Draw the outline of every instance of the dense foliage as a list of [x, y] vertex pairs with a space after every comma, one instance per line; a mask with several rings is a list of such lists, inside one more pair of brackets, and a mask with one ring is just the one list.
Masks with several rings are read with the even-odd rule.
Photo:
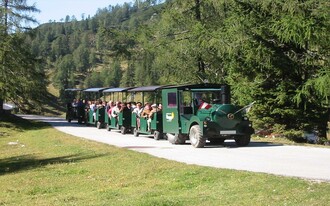
[[95, 16], [84, 18], [79, 21], [73, 16], [68, 16], [61, 22], [51, 22], [40, 26], [32, 31], [25, 41], [30, 44], [32, 53], [47, 61], [46, 69], [53, 74], [53, 81], [63, 94], [63, 90], [68, 87], [129, 86], [209, 82], [216, 83], [229, 83], [232, 87], [232, 94], [235, 103], [243, 105], [257, 101], [250, 114], [257, 129], [267, 129], [274, 132], [285, 130], [300, 130], [310, 131], [316, 129], [324, 132], [329, 115], [330, 79], [329, 54], [330, 41], [329, 28], [329, 15], [330, 5], [327, 0], [209, 0], [188, 0], [144, 1], [139, 0], [129, 3], [99, 9]]
[[26, 12], [34, 12], [39, 11], [33, 6], [27, 6], [25, 0], [1, 0], [0, 3], [0, 112], [1, 114], [3, 100], [8, 100], [17, 104], [23, 111], [36, 109], [40, 103], [39, 101], [46, 91], [46, 84], [44, 71], [41, 67], [42, 63], [41, 59], [37, 59], [32, 53], [29, 48], [29, 45], [25, 42], [26, 36], [26, 27], [20, 23], [23, 21], [28, 22], [36, 22], [33, 18], [26, 14]]

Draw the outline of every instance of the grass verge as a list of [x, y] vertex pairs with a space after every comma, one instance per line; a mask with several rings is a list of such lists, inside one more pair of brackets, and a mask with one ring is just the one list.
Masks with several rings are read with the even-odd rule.
[[256, 173], [223, 169], [218, 169], [184, 164], [157, 158], [148, 155], [74, 137], [60, 132], [43, 123], [35, 122], [19, 119], [14, 116], [5, 116], [0, 119], [0, 205], [154, 205], [327, 205], [330, 201], [330, 184], [315, 182], [299, 179]]

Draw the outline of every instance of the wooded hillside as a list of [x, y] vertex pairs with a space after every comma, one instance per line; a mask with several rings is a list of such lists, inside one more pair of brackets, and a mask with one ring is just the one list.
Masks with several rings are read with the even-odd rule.
[[164, 84], [199, 83], [205, 81], [213, 83], [229, 83], [232, 87], [233, 103], [244, 105], [257, 101], [250, 114], [256, 129], [267, 129], [273, 132], [319, 130], [324, 134], [329, 115], [330, 79], [329, 54], [330, 42], [329, 14], [330, 6], [328, 0], [262, 0], [168, 0], [160, 4], [149, 0], [130, 3], [99, 9], [95, 16], [78, 21], [73, 17], [67, 16], [62, 22], [43, 24], [27, 34], [26, 42], [30, 45], [32, 54], [45, 62], [44, 70], [53, 74], [53, 81], [63, 96], [63, 88], [74, 87], [85, 88], [89, 87], [132, 86]]

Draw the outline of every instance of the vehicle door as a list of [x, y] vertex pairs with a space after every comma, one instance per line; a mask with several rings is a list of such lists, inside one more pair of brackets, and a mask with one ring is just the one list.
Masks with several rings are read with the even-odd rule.
[[180, 132], [179, 129], [179, 103], [178, 92], [176, 88], [172, 89], [163, 89], [162, 94], [163, 114], [162, 112], [163, 118], [163, 129], [164, 133], [178, 134]]

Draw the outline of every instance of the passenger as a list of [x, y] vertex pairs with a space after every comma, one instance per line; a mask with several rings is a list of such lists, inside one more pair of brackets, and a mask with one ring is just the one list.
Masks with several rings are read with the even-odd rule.
[[212, 105], [208, 103], [205, 99], [206, 99], [206, 95], [202, 93], [195, 93], [195, 98], [197, 106], [199, 110], [202, 109], [208, 109], [212, 107]]
[[142, 106], [141, 108], [142, 105], [139, 101], [136, 105], [136, 109], [135, 107], [132, 113], [136, 115], [137, 127], [138, 131], [140, 128], [140, 117], [143, 110]]
[[110, 100], [108, 104], [107, 112], [109, 117], [110, 118], [111, 118], [111, 114], [112, 110], [115, 106], [115, 103], [114, 105], [113, 101]]
[[144, 108], [141, 114], [141, 117], [146, 118], [148, 118], [151, 111], [151, 107], [149, 103], [146, 103]]
[[132, 111], [132, 107], [130, 102], [127, 102], [126, 105], [125, 110], [127, 110]]
[[115, 118], [116, 122], [115, 125], [119, 124], [118, 123], [118, 116], [121, 111], [121, 102], [118, 101], [112, 109], [111, 114], [112, 117]]
[[100, 108], [104, 107], [103, 102], [102, 100], [99, 100], [97, 106], [97, 108]]
[[102, 101], [103, 108], [104, 107], [108, 106], [107, 105], [107, 102], [106, 101]]
[[150, 133], [151, 129], [151, 122], [155, 112], [156, 114], [158, 110], [157, 105], [158, 104], [154, 104], [152, 105], [151, 106], [151, 110], [149, 115], [148, 116], [147, 125], [148, 123], [148, 130]]
[[131, 105], [131, 110], [133, 111], [136, 107], [136, 102], [132, 102], [130, 103]]
[[209, 109], [213, 106], [207, 102], [203, 99], [202, 99], [200, 103], [199, 109]]
[[73, 99], [72, 103], [72, 107], [77, 107], [77, 100], [75, 99]]
[[124, 102], [120, 104], [120, 112], [124, 111], [125, 109], [126, 111], [127, 104], [128, 103]]
[[95, 121], [96, 117], [96, 105], [94, 101], [92, 101], [90, 107], [90, 109], [93, 113], [93, 123]]
[[163, 108], [161, 103], [160, 105], [159, 103], [158, 107], [158, 111], [162, 111]]

